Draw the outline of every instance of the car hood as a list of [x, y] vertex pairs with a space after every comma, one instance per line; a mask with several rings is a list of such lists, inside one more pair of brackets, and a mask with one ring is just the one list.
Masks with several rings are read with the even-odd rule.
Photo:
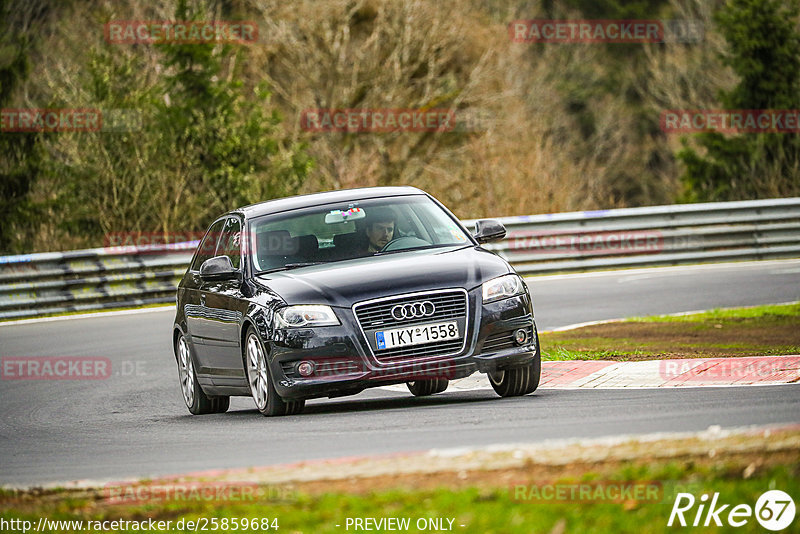
[[256, 280], [278, 294], [289, 304], [312, 304], [319, 303], [346, 307], [363, 300], [402, 293], [459, 287], [471, 290], [487, 280], [513, 271], [506, 261], [482, 248], [469, 246], [457, 249], [432, 249], [397, 253], [329, 263], [260, 275]]

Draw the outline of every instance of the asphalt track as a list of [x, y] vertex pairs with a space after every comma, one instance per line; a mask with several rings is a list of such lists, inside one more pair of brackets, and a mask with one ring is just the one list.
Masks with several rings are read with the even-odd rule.
[[[169, 336], [174, 310], [169, 308], [161, 310], [0, 326], [0, 358], [15, 356], [90, 356], [111, 358], [113, 373], [107, 380], [78, 381], [0, 380], [0, 484], [18, 486], [84, 479], [114, 480], [231, 467], [239, 467], [368, 454], [611, 435], [702, 430], [712, 425], [727, 427], [800, 422], [800, 385], [751, 387], [617, 390], [541, 390], [525, 398], [499, 399], [490, 391], [448, 392], [425, 400], [386, 390], [371, 390], [354, 397], [310, 401], [303, 416], [263, 419], [247, 398], [234, 398], [228, 414], [190, 417], [181, 400]], [[576, 323], [620, 317], [800, 300], [800, 260], [625, 271], [529, 279], [540, 330]]]

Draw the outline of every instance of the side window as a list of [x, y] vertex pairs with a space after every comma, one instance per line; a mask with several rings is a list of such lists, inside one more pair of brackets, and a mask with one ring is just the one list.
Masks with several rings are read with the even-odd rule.
[[224, 255], [229, 257], [234, 268], [240, 269], [241, 247], [241, 221], [236, 217], [232, 217], [228, 219], [222, 232], [222, 236], [216, 250], [216, 256], [220, 256]]
[[203, 262], [213, 257], [226, 220], [225, 218], [217, 221], [211, 226], [201, 242], [191, 266], [191, 270], [198, 272]]

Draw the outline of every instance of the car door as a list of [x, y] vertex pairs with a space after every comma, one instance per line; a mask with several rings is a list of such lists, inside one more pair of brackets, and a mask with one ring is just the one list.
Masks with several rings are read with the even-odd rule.
[[[202, 364], [210, 369], [214, 385], [241, 385], [245, 379], [240, 340], [241, 324], [249, 303], [242, 293], [242, 278], [236, 279], [221, 281], [203, 282], [200, 288], [201, 297], [205, 296], [205, 306], [208, 317], [205, 326], [206, 360]], [[227, 256], [235, 268], [243, 271], [241, 239], [243, 235], [242, 228], [243, 222], [239, 216], [232, 216], [227, 219], [214, 256]]]
[[186, 319], [188, 335], [191, 341], [198, 364], [196, 371], [199, 380], [203, 381], [209, 371], [203, 367], [203, 363], [208, 361], [208, 347], [206, 340], [213, 329], [209, 324], [208, 314], [205, 300], [207, 292], [202, 291], [203, 284], [199, 274], [200, 268], [204, 262], [214, 256], [227, 218], [225, 217], [214, 222], [205, 235], [198, 248], [189, 270], [189, 275], [185, 279], [185, 286], [184, 312]]

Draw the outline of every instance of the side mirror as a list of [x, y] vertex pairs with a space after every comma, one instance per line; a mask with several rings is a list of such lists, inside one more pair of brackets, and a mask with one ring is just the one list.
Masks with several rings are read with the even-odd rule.
[[207, 260], [201, 265], [200, 272], [200, 278], [204, 281], [220, 281], [238, 279], [240, 275], [238, 270], [234, 268], [228, 256], [217, 256]]
[[505, 237], [506, 233], [506, 229], [502, 223], [496, 220], [490, 219], [476, 221], [476, 231], [473, 237], [481, 244], [501, 239]]

